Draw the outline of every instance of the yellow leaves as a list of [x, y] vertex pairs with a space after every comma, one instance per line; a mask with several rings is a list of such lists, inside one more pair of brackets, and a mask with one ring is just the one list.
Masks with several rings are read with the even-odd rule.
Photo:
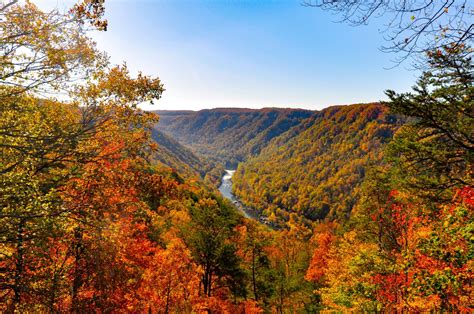
[[147, 101], [151, 102], [160, 98], [164, 90], [162, 83], [158, 78], [152, 78], [139, 73], [137, 78], [132, 78], [126, 65], [126, 63], [121, 66], [116, 66], [111, 68], [105, 67], [99, 69], [92, 75], [85, 85], [78, 88], [74, 91], [73, 95], [76, 101], [83, 104], [89, 104], [106, 108], [113, 108], [115, 114], [124, 118], [129, 118], [129, 123], [147, 126], [158, 122], [158, 115], [137, 110], [137, 106], [142, 103]]
[[[11, 257], [15, 254], [16, 250], [11, 246], [5, 244], [2, 242], [6, 242], [3, 238], [1, 242], [0, 240], [0, 251], [3, 256], [2, 255], [2, 260], [5, 260]], [[0, 262], [0, 268], [2, 263], [3, 262]]]
[[[318, 240], [319, 246], [314, 252], [312, 264], [308, 271], [307, 278], [312, 266], [316, 272], [320, 272], [324, 277], [324, 281], [316, 293], [320, 295], [325, 306], [330, 309], [337, 309], [343, 311], [353, 310], [360, 311], [374, 311], [372, 302], [368, 296], [372, 288], [372, 276], [371, 269], [375, 264], [379, 267], [383, 267], [383, 261], [379, 255], [378, 248], [376, 244], [364, 242], [358, 239], [358, 235], [355, 229], [347, 232], [340, 238], [336, 241], [331, 242], [329, 246], [326, 245], [327, 234], [321, 233], [315, 236]], [[316, 268], [315, 260], [325, 261]]]
[[[2, 57], [2, 62], [0, 66], [0, 83], [15, 83], [23, 91], [31, 90], [45, 92], [62, 89], [76, 80], [80, 79], [87, 72], [93, 71], [95, 61], [102, 62], [91, 40], [87, 38], [85, 30], [81, 28], [77, 20], [55, 11], [46, 14], [29, 2], [23, 3], [19, 2], [10, 6], [6, 9], [0, 22], [1, 38], [5, 53]], [[0, 97], [6, 96], [0, 93]]]
[[354, 230], [353, 230], [346, 232], [343, 236], [344, 242], [350, 243], [354, 243], [356, 239], [357, 235], [357, 232]]
[[199, 199], [198, 204], [201, 208], [216, 208], [218, 206], [216, 200], [209, 198], [205, 198], [203, 199]]
[[2, 155], [0, 161], [2, 170], [6, 169], [10, 165], [18, 164], [14, 167], [18, 170], [23, 167], [24, 170], [27, 164], [35, 167], [42, 163], [64, 159], [67, 150], [71, 148], [80, 129], [79, 118], [77, 109], [54, 101], [44, 100], [38, 100], [32, 97], [25, 95], [17, 95], [19, 96], [3, 98], [3, 108], [0, 118], [0, 129], [4, 131], [0, 137], [2, 144]]
[[102, 17], [105, 12], [105, 8], [104, 4], [105, 0], [82, 0], [73, 7], [70, 11], [73, 14], [83, 23], [88, 20], [92, 26], [99, 30], [103, 31], [107, 31], [108, 21]]
[[416, 236], [420, 239], [427, 239], [431, 236], [433, 231], [432, 231], [431, 227], [427, 226], [420, 226], [416, 231]]

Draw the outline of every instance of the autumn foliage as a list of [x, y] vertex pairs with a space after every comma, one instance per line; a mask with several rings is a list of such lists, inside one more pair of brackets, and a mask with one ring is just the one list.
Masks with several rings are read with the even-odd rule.
[[[441, 206], [433, 212], [426, 204], [409, 202], [406, 197], [399, 193], [391, 192], [390, 203], [372, 216], [373, 226], [359, 231], [350, 231], [335, 239], [328, 247], [327, 234], [316, 234], [318, 244], [305, 279], [321, 284], [317, 291], [326, 305], [335, 309], [355, 309], [369, 311], [383, 309], [394, 311], [459, 310], [469, 311], [473, 308], [470, 300], [472, 296], [472, 245], [470, 245], [470, 231], [472, 227], [473, 189], [467, 187], [457, 191], [451, 204]], [[361, 239], [370, 239], [372, 231], [379, 230], [380, 225], [386, 236], [374, 238], [370, 241]], [[388, 215], [380, 215], [383, 210]]]
[[[95, 47], [85, 25], [105, 31], [104, 0], [81, 0], [67, 13], [40, 11], [32, 2], [0, 1], [0, 34], [1, 40], [0, 91], [0, 311], [5, 313], [56, 312], [90, 313], [289, 313], [330, 311], [377, 312], [472, 312], [474, 193], [472, 186], [472, 83], [468, 77], [469, 62], [451, 63], [458, 50], [450, 49], [433, 59], [434, 72], [425, 74], [414, 94], [399, 95], [389, 92], [392, 103], [333, 107], [317, 113], [303, 110], [220, 110], [202, 113], [206, 121], [195, 135], [198, 143], [194, 152], [155, 130], [159, 116], [139, 109], [140, 103], [157, 101], [165, 90], [160, 79], [139, 73], [134, 76], [125, 64], [114, 66]], [[276, 222], [270, 226], [243, 217], [230, 201], [221, 198], [214, 185], [228, 156], [230, 164], [243, 161], [235, 179], [236, 193], [247, 203]], [[229, 126], [229, 130], [214, 140], [215, 147], [202, 144], [207, 130], [212, 134]], [[166, 128], [179, 133], [178, 121], [188, 121], [190, 113], [183, 113], [175, 122], [168, 120]], [[209, 155], [224, 148], [231, 148], [210, 161], [197, 154]], [[425, 105], [427, 99], [435, 103], [437, 110]], [[195, 123], [182, 132], [190, 132], [199, 127]], [[459, 72], [461, 78], [444, 81]], [[248, 133], [243, 140], [235, 134]], [[419, 171], [419, 178], [409, 175]]]

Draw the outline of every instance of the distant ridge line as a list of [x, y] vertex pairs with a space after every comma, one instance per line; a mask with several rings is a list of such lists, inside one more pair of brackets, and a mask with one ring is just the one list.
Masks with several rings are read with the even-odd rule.
[[330, 105], [321, 109], [307, 109], [303, 108], [283, 107], [267, 107], [257, 108], [235, 107], [224, 107], [208, 108], [196, 110], [172, 110], [168, 109], [160, 110], [149, 110], [152, 112], [159, 114], [173, 115], [182, 114], [191, 114], [201, 112], [207, 112], [211, 111], [216, 112], [234, 112], [238, 113], [247, 112], [258, 112], [281, 111], [289, 111], [312, 112], [319, 112], [334, 108], [349, 106], [365, 105], [384, 104], [380, 101], [374, 101], [372, 102], [368, 102], [352, 104], [338, 104]]

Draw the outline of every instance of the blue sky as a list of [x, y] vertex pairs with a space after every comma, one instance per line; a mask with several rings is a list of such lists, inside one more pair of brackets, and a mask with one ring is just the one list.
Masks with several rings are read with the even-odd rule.
[[[389, 88], [399, 91], [408, 91], [416, 79], [416, 73], [407, 70], [408, 64], [389, 69], [395, 56], [380, 52], [379, 48], [384, 44], [383, 35], [379, 31], [383, 26], [383, 21], [376, 20], [368, 26], [356, 27], [334, 22], [338, 18], [317, 8], [302, 7], [299, 0], [106, 0], [106, 6], [109, 28], [107, 32], [93, 34], [100, 48], [109, 54], [113, 63], [121, 63], [125, 61], [133, 72], [141, 70], [146, 74], [161, 77], [166, 89], [163, 98], [152, 107], [159, 109], [197, 109], [221, 107], [292, 107], [319, 109], [332, 105], [376, 101], [384, 98], [384, 90]], [[38, 3], [46, 8], [57, 6], [62, 9], [65, 5], [63, 0], [43, 0]]]

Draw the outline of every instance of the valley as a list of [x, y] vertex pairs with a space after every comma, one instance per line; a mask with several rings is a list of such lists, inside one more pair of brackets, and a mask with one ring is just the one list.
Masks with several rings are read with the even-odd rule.
[[384, 146], [403, 123], [403, 118], [387, 114], [387, 108], [380, 104], [375, 103], [332, 107], [319, 111], [314, 111], [274, 108], [257, 110], [243, 109], [214, 109], [195, 112], [168, 111], [160, 113], [160, 121], [154, 129], [176, 139], [179, 144], [224, 173], [223, 167], [233, 166], [235, 170], [232, 188], [228, 185], [226, 173], [224, 175], [220, 189], [224, 196], [234, 202], [238, 199], [238, 208], [253, 208], [252, 212], [267, 224], [282, 227], [291, 219], [306, 223], [319, 220], [347, 219], [360, 197], [360, 187], [365, 177], [367, 166], [381, 164]]
[[229, 200], [245, 217], [259, 222], [263, 224], [271, 227], [275, 227], [270, 223], [266, 217], [259, 215], [255, 210], [250, 207], [243, 205], [240, 200], [236, 198], [232, 191], [233, 187], [232, 178], [236, 170], [231, 170], [225, 169], [225, 172], [221, 179], [221, 183], [218, 189], [224, 198]]
[[234, 175], [235, 171], [236, 170], [231, 170], [225, 169], [225, 172], [221, 180], [221, 184], [218, 189], [222, 196], [232, 202], [237, 209], [247, 218], [252, 218], [250, 219], [258, 220], [258, 217], [251, 215], [249, 210], [245, 209], [243, 206], [233, 194], [232, 191], [232, 176]]
[[[474, 121], [473, 6], [467, 1], [397, 1], [325, 0], [285, 1], [134, 1], [75, 0], [41, 1], [0, 0], [0, 241], [0, 313], [119, 313], [274, 314], [333, 313], [474, 313]], [[387, 23], [382, 50], [396, 54], [390, 69], [372, 44], [381, 31], [366, 24], [375, 17]], [[348, 24], [366, 26], [362, 32], [346, 30], [343, 24], [331, 24], [324, 11], [329, 11]], [[413, 71], [408, 71], [406, 60], [413, 60]]]
[[301, 122], [315, 114], [314, 111], [298, 109], [267, 108], [261, 109], [220, 108], [198, 111], [155, 111], [160, 117], [160, 121], [155, 128], [173, 138], [183, 145], [188, 147], [195, 153], [212, 161], [230, 168], [234, 168], [249, 156], [258, 154], [267, 143], [274, 138], [284, 133]]

